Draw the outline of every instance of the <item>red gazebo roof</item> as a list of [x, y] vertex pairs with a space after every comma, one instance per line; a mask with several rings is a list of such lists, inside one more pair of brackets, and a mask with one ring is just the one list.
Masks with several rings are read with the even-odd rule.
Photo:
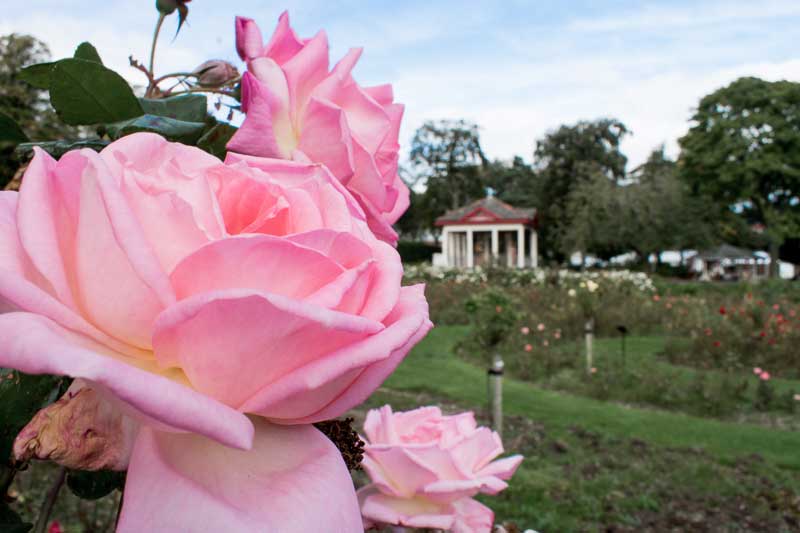
[[476, 201], [470, 204], [447, 212], [436, 219], [435, 226], [488, 224], [511, 223], [520, 223], [535, 226], [537, 222], [537, 213], [535, 208], [516, 208], [494, 197], [490, 196]]

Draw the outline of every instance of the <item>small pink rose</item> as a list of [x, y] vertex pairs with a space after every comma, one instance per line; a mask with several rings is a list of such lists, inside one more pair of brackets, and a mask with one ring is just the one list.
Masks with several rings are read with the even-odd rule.
[[372, 482], [358, 491], [364, 521], [380, 524], [462, 531], [490, 531], [493, 518], [491, 511], [471, 498], [479, 493], [496, 494], [507, 487], [506, 481], [513, 475], [522, 460], [520, 455], [497, 459], [504, 451], [499, 436], [487, 428], [477, 426], [472, 412], [446, 416], [436, 407], [426, 407], [406, 412], [393, 412], [389, 406], [368, 413], [364, 426], [366, 437], [364, 467]]
[[762, 373], [762, 369], [759, 367], [754, 367], [753, 369], [753, 373], [757, 375], [759, 375]]
[[528, 335], [530, 332], [530, 328], [526, 326], [525, 326], [520, 329], [521, 334], [526, 335]]
[[537, 330], [540, 331], [540, 332], [545, 330], [546, 328], [544, 324], [543, 323], [539, 323], [537, 327]]
[[525, 344], [524, 346], [524, 350], [527, 352], [531, 352], [533, 348], [531, 344]]
[[763, 371], [759, 376], [762, 381], [766, 381], [770, 380], [770, 373], [766, 371]]

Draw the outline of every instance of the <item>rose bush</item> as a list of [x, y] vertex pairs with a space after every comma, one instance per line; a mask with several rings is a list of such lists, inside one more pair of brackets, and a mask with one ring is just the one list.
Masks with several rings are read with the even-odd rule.
[[[106, 465], [129, 469], [119, 531], [360, 531], [361, 522], [350, 476], [335, 446], [310, 424], [337, 416], [367, 398], [431, 326], [421, 285], [401, 288], [402, 265], [394, 249], [371, 234], [362, 208], [323, 165], [265, 159], [249, 165], [234, 157], [224, 163], [200, 150], [144, 133], [123, 137], [98, 153], [88, 150], [71, 151], [57, 161], [38, 149], [25, 174], [20, 192], [0, 193], [0, 295], [2, 299], [0, 365], [28, 373], [67, 375], [78, 378], [131, 425], [131, 454]], [[102, 427], [111, 427], [107, 408]], [[30, 440], [33, 428], [19, 437]]]
[[409, 206], [409, 190], [398, 175], [398, 136], [404, 106], [395, 103], [391, 86], [360, 87], [350, 75], [361, 53], [361, 49], [352, 49], [329, 72], [328, 36], [322, 31], [310, 39], [300, 39], [290, 26], [288, 16], [285, 12], [280, 17], [277, 28], [267, 44], [263, 44], [260, 30], [252, 19], [237, 17], [236, 22], [236, 38], [238, 54], [248, 65], [242, 80], [242, 111], [246, 113], [245, 121], [228, 144], [228, 150], [245, 155], [323, 163], [358, 200], [365, 212], [370, 227], [379, 238], [394, 243], [398, 237], [391, 226]]
[[507, 487], [507, 482], [522, 461], [520, 454], [495, 461], [504, 450], [499, 435], [486, 427], [478, 427], [472, 411], [446, 417], [437, 406], [394, 413], [389, 405], [368, 412], [364, 425], [366, 439], [364, 467], [371, 479], [371, 484], [359, 490], [361, 510], [367, 525], [374, 523], [450, 530], [463, 533], [491, 532], [494, 516], [492, 510], [471, 498], [479, 493], [496, 494]]

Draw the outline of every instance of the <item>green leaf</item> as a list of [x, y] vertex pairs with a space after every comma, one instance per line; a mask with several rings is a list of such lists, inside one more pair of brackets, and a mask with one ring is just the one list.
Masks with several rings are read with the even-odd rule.
[[108, 470], [94, 471], [87, 471], [69, 470], [67, 477], [67, 484], [72, 493], [83, 499], [90, 500], [95, 500], [104, 497], [116, 489], [120, 489], [124, 486], [125, 480], [125, 472], [112, 471]]
[[32, 142], [19, 144], [16, 148], [16, 153], [25, 160], [33, 150], [33, 148], [38, 146], [53, 157], [57, 159], [69, 151], [79, 149], [88, 148], [99, 152], [109, 144], [109, 141], [97, 139], [89, 139], [91, 140], [73, 141], [62, 140], [58, 141]]
[[53, 62], [46, 62], [44, 63], [35, 64], [22, 69], [18, 75], [19, 79], [37, 88], [45, 90], [49, 90], [52, 67], [56, 64]]
[[169, 140], [194, 145], [201, 136], [206, 125], [202, 122], [193, 122], [178, 120], [166, 117], [151, 115], [147, 114], [136, 118], [107, 125], [108, 134], [113, 140], [137, 132], [152, 132], [163, 136]]
[[226, 146], [228, 142], [238, 129], [227, 123], [218, 123], [204, 134], [197, 142], [197, 146], [203, 150], [223, 160], [226, 154]]
[[76, 49], [73, 57], [76, 59], [80, 59], [90, 61], [97, 63], [102, 64], [102, 61], [95, 47], [91, 43], [87, 42], [81, 42]]
[[141, 115], [143, 111], [140, 104], [127, 82], [117, 73], [96, 62], [73, 58], [57, 61], [52, 70], [50, 84], [51, 103], [63, 121], [71, 125], [83, 125], [115, 122], [132, 118]]
[[11, 144], [15, 145], [19, 143], [28, 141], [28, 138], [16, 122], [10, 117], [4, 113], [0, 113], [0, 144]]
[[0, 530], [4, 533], [27, 533], [32, 528], [32, 524], [24, 523], [17, 513], [10, 509], [5, 501], [0, 498]]
[[139, 99], [141, 106], [146, 114], [161, 116], [184, 121], [195, 122], [204, 122], [208, 113], [207, 108], [207, 96], [200, 94], [186, 94], [160, 99], [151, 99], [141, 98]]
[[36, 412], [58, 398], [59, 390], [64, 381], [70, 379], [65, 377], [44, 375], [27, 375], [11, 369], [0, 368], [0, 461], [7, 462], [10, 458], [13, 441], [21, 429], [29, 422]]

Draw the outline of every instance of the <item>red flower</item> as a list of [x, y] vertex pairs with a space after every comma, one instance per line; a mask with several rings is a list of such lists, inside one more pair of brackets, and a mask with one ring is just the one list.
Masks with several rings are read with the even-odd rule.
[[48, 533], [63, 533], [63, 531], [58, 521], [53, 521], [50, 525], [48, 529]]
[[721, 346], [721, 343], [718, 339], [716, 342], [715, 340], [713, 344], [715, 348], [716, 346], [717, 348]]
[[725, 315], [726, 314], [726, 310], [724, 306], [720, 306], [719, 311], [719, 312], [721, 315]]

